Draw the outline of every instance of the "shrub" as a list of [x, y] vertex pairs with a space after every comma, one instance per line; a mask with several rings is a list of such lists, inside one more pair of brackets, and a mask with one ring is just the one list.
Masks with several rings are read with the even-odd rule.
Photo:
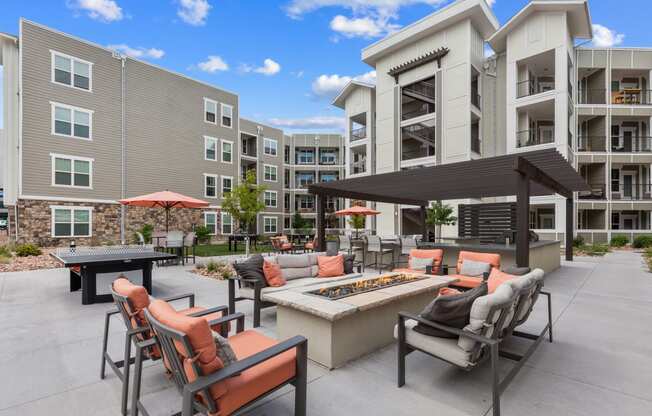
[[16, 247], [15, 251], [17, 256], [22, 257], [33, 256], [37, 256], [41, 254], [41, 249], [37, 246], [33, 244], [23, 244], [16, 246]]
[[644, 235], [638, 235], [633, 241], [632, 246], [635, 248], [645, 248], [652, 247], [652, 236]]
[[[154, 227], [152, 225], [148, 224], [144, 224], [138, 231], [142, 234], [145, 244], [150, 244], [152, 240], [152, 235]], [[134, 237], [133, 238], [136, 243], [139, 243], [139, 239], [137, 235], [137, 234], [134, 233]]]
[[573, 247], [578, 248], [580, 248], [584, 246], [585, 244], [584, 240], [582, 236], [578, 236], [573, 239]]
[[11, 262], [11, 258], [7, 256], [0, 255], [0, 264], [9, 264]]
[[623, 247], [627, 244], [629, 240], [628, 240], [627, 236], [623, 235], [615, 235], [611, 237], [610, 245], [613, 247]]
[[586, 255], [593, 256], [604, 256], [608, 251], [609, 253], [609, 246], [605, 244], [594, 244], [590, 245], [586, 245], [583, 249]]
[[0, 257], [11, 257], [11, 250], [6, 246], [0, 246]]
[[225, 262], [209, 260], [205, 265], [205, 270], [210, 274], [220, 279], [227, 279], [233, 276], [234, 272], [230, 264]]
[[196, 226], [194, 230], [195, 233], [197, 238], [198, 242], [203, 244], [209, 242], [210, 238], [210, 230], [205, 226]]

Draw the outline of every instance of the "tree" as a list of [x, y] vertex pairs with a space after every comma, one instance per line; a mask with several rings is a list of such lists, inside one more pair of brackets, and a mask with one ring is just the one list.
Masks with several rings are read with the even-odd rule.
[[431, 202], [431, 207], [427, 209], [426, 216], [426, 223], [428, 226], [435, 227], [436, 233], [436, 237], [441, 238], [441, 229], [442, 225], [456, 225], [457, 217], [453, 216], [454, 209], [450, 206], [439, 201]]
[[292, 228], [295, 230], [301, 230], [305, 228], [306, 228], [306, 222], [299, 212], [295, 212], [295, 213], [292, 220]]
[[349, 224], [354, 228], [356, 229], [356, 239], [359, 235], [359, 229], [364, 228], [366, 223], [366, 217], [363, 215], [351, 215], [349, 220]]
[[245, 180], [236, 186], [228, 193], [223, 196], [222, 210], [230, 214], [235, 221], [239, 224], [240, 230], [248, 232], [251, 226], [255, 221], [259, 212], [263, 211], [265, 207], [261, 197], [266, 189], [263, 185], [257, 185], [256, 174], [254, 170], [249, 170], [246, 174]]

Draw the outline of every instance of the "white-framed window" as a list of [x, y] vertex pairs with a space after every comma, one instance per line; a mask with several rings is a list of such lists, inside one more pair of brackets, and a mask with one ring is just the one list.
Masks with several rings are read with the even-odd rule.
[[217, 124], [217, 116], [218, 102], [204, 97], [204, 121], [213, 124]]
[[216, 235], [217, 233], [217, 212], [204, 212], [204, 226], [209, 229], [209, 234], [212, 235]]
[[233, 221], [232, 217], [229, 213], [225, 212], [221, 212], [221, 228], [222, 234], [227, 235], [232, 234], [233, 232]]
[[71, 187], [88, 189], [92, 189], [92, 169], [93, 159], [80, 157], [56, 154], [50, 154], [51, 158], [52, 174], [52, 180], [51, 185], [61, 187]]
[[313, 149], [299, 149], [295, 152], [297, 152], [297, 164], [314, 164], [315, 162], [315, 150]]
[[277, 166], [264, 164], [264, 181], [271, 182], [277, 182], [278, 178], [278, 171]]
[[264, 138], [263, 143], [264, 141], [264, 154], [266, 155], [273, 156], [277, 156], [278, 150], [278, 141], [274, 139], [268, 138]]
[[231, 141], [225, 140], [221, 140], [221, 161], [224, 163], [233, 163], [233, 142]]
[[58, 52], [51, 50], [51, 66], [52, 70], [51, 79], [53, 83], [64, 85], [74, 88], [92, 92], [92, 63]]
[[204, 174], [204, 187], [205, 191], [204, 196], [207, 198], [217, 198], [217, 187], [218, 175], [210, 174]]
[[300, 209], [309, 210], [314, 209], [315, 205], [315, 200], [313, 196], [311, 195], [300, 195], [299, 198], [299, 207]]
[[61, 136], [90, 140], [92, 139], [92, 121], [93, 111], [55, 102], [51, 102], [51, 134]]
[[278, 218], [276, 217], [263, 217], [264, 227], [264, 233], [267, 234], [276, 234], [278, 229]]
[[222, 176], [222, 193], [223, 197], [226, 194], [231, 192], [233, 187], [233, 177], [227, 176]]
[[217, 147], [218, 139], [208, 136], [204, 136], [204, 154], [205, 160], [213, 161], [217, 161]]
[[233, 115], [233, 106], [227, 104], [221, 103], [221, 123], [222, 127], [232, 128], [233, 127], [232, 123]]
[[277, 201], [277, 191], [273, 191], [268, 190], [264, 191], [264, 202], [265, 206], [271, 208], [275, 208], [278, 206]]
[[51, 233], [52, 237], [90, 237], [92, 234], [92, 208], [90, 207], [51, 206]]

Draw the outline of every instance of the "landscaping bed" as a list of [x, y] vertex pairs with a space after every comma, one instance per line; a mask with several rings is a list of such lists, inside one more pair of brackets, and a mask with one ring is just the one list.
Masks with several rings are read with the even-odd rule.
[[16, 246], [10, 245], [0, 246], [0, 272], [11, 272], [35, 270], [41, 269], [58, 268], [62, 267], [61, 264], [54, 259], [49, 255], [54, 249], [44, 249], [31, 245], [22, 245]]

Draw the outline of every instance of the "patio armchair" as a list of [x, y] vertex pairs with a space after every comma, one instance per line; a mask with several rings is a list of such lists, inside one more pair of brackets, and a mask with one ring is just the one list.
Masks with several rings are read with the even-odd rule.
[[283, 235], [278, 237], [271, 237], [270, 239], [272, 246], [273, 252], [280, 254], [287, 253], [291, 253], [294, 251], [294, 247], [293, 243], [289, 242], [288, 237]]
[[[471, 289], [480, 285], [483, 281], [483, 277], [478, 277], [468, 276], [460, 274], [464, 261], [466, 260], [489, 263], [491, 266], [491, 270], [496, 269], [500, 270], [501, 258], [500, 254], [492, 253], [484, 253], [465, 251], [459, 251], [458, 260], [456, 266], [454, 267], [456, 273], [450, 276], [458, 279], [458, 281], [451, 286], [466, 289]], [[442, 268], [442, 273], [446, 275], [450, 275], [450, 266], [444, 264]]]
[[[491, 363], [491, 382], [494, 416], [500, 416], [500, 396], [548, 333], [549, 342], [552, 342], [551, 304], [548, 300], [548, 322], [538, 334], [533, 334], [516, 331], [513, 329], [527, 320], [540, 292], [551, 298], [549, 293], [540, 291], [543, 279], [543, 271], [539, 269], [529, 274], [501, 284], [494, 293], [483, 296], [475, 300], [472, 306], [469, 324], [462, 329], [451, 327], [441, 323], [430, 321], [419, 316], [400, 311], [394, 334], [398, 344], [398, 388], [405, 386], [405, 360], [407, 355], [416, 350], [444, 361], [466, 371], [470, 371], [489, 359]], [[534, 341], [522, 355], [500, 349], [502, 342], [511, 335]], [[443, 338], [426, 335], [413, 330], [418, 324], [430, 327], [451, 334], [452, 338]], [[498, 365], [499, 357], [511, 360], [516, 363], [500, 381]]]
[[189, 261], [191, 258], [194, 265], [196, 261], [195, 249], [197, 244], [197, 238], [195, 232], [189, 232], [184, 236], [183, 243], [183, 251], [184, 261]]
[[[117, 309], [106, 312], [105, 318], [102, 349], [102, 357], [100, 378], [104, 380], [107, 363], [123, 384], [122, 391], [121, 408], [122, 414], [126, 415], [128, 389], [130, 373], [130, 365], [135, 361], [131, 356], [131, 346], [139, 341], [144, 341], [152, 338], [152, 333], [149, 324], [145, 318], [144, 311], [150, 304], [150, 298], [145, 288], [134, 284], [124, 277], [120, 277], [112, 283], [112, 295]], [[209, 308], [195, 306], [195, 295], [190, 293], [164, 298], [169, 302], [187, 299], [189, 307], [178, 312], [189, 316], [202, 317], [209, 321], [218, 320], [227, 314], [228, 308], [224, 306]], [[125, 324], [125, 342], [123, 360], [114, 360], [108, 352], [108, 340], [111, 317], [116, 314], [120, 314]], [[156, 343], [143, 350], [144, 358], [155, 361], [161, 358], [160, 348]], [[228, 325], [217, 325], [213, 327], [220, 332], [228, 332]]]
[[[295, 416], [306, 416], [307, 382], [307, 338], [296, 336], [280, 343], [254, 330], [244, 330], [244, 317], [241, 313], [235, 318], [228, 317], [223, 319], [238, 319], [237, 332], [227, 338], [238, 360], [225, 367], [218, 357], [212, 334], [207, 323], [203, 320], [177, 313], [167, 302], [155, 300], [145, 312], [146, 319], [150, 322], [156, 339], [169, 366], [174, 384], [182, 395], [182, 416], [190, 416], [196, 413], [225, 416], [237, 413], [282, 387], [291, 383], [295, 388]], [[136, 359], [136, 379], [140, 380], [142, 365], [141, 359], [143, 349], [147, 348], [147, 342], [140, 342], [137, 348]], [[135, 400], [132, 408], [146, 412], [140, 400]], [[138, 382], [134, 391], [134, 399], [139, 393]]]
[[[398, 264], [403, 263], [409, 263], [410, 254], [413, 249], [417, 249], [417, 240], [413, 237], [399, 237], [400, 245], [400, 250], [399, 257], [397, 262]], [[407, 256], [407, 260], [404, 262], [401, 261], [401, 257]]]
[[318, 243], [318, 239], [316, 235], [312, 240], [309, 241], [304, 244], [304, 252], [314, 252], [316, 247]]
[[413, 248], [408, 253], [408, 267], [395, 269], [392, 271], [403, 273], [420, 273], [422, 274], [428, 271], [425, 269], [414, 269], [409, 267], [409, 263], [412, 258], [428, 259], [432, 259], [432, 274], [442, 274], [443, 251], [442, 249], [419, 249]]
[[164, 248], [169, 252], [176, 252], [177, 257], [181, 259], [182, 263], [184, 263], [184, 257], [183, 253], [184, 247], [184, 235], [182, 231], [169, 231], [166, 236]]

